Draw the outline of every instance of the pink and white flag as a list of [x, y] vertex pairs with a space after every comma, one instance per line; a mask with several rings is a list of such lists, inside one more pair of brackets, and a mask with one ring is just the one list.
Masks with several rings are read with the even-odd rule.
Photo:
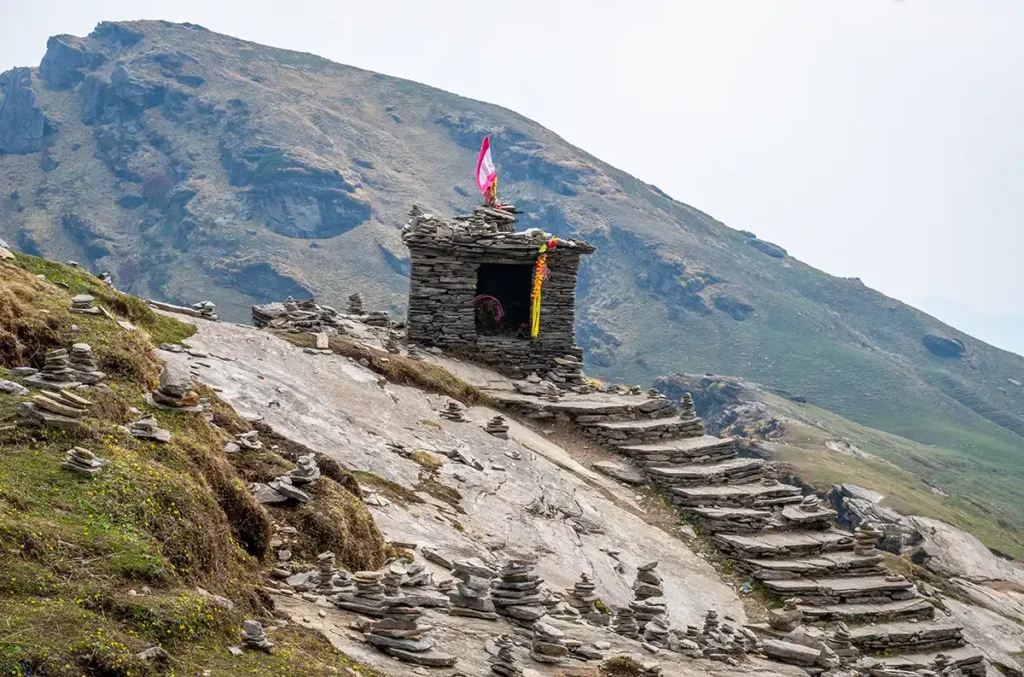
[[479, 190], [485, 195], [492, 189], [497, 177], [496, 170], [491, 157], [489, 135], [483, 139], [477, 164], [476, 173], [476, 179]]

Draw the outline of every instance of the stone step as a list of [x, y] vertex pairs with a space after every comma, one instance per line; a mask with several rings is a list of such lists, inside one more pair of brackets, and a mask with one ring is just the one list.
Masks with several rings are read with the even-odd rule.
[[873, 603], [881, 603], [911, 599], [918, 596], [913, 583], [907, 579], [891, 580], [884, 576], [859, 577], [773, 580], [763, 581], [764, 586], [771, 592], [784, 597], [798, 597], [806, 604], [823, 606], [850, 602]]
[[671, 439], [704, 436], [705, 432], [703, 424], [699, 419], [683, 420], [673, 416], [664, 418], [598, 422], [585, 427], [585, 431], [599, 439], [603, 443], [618, 447], [656, 442]]
[[848, 550], [833, 552], [827, 552], [813, 557], [789, 559], [747, 559], [737, 561], [737, 567], [761, 580], [780, 580], [806, 577], [815, 578], [873, 575], [884, 575], [885, 571], [882, 565], [884, 558], [880, 553], [868, 556], [860, 555]]
[[669, 486], [691, 486], [725, 484], [744, 484], [761, 479], [764, 460], [739, 457], [708, 464], [670, 465], [648, 467], [647, 472], [657, 484]]
[[739, 533], [760, 532], [770, 525], [773, 515], [772, 511], [743, 508], [698, 507], [689, 509], [696, 523], [703, 529], [711, 533]]
[[984, 656], [981, 651], [972, 646], [949, 648], [932, 652], [909, 653], [892, 656], [881, 656], [876, 659], [887, 668], [897, 670], [916, 671], [924, 669], [931, 670], [936, 668], [938, 654], [943, 654], [952, 660], [953, 665], [963, 671], [966, 677], [985, 677], [986, 671]]
[[736, 457], [733, 438], [720, 438], [708, 435], [702, 435], [654, 443], [619, 446], [622, 452], [647, 465], [682, 464], [713, 462]]
[[[841, 550], [847, 550], [853, 548], [853, 538], [851, 534], [836, 530], [829, 531], [812, 531], [774, 532], [752, 535], [730, 534], [715, 534], [714, 539], [719, 548], [727, 555], [739, 559], [792, 558]], [[793, 581], [783, 580], [778, 583], [789, 583]]]
[[895, 622], [854, 627], [850, 629], [853, 644], [866, 653], [877, 653], [898, 650], [922, 651], [926, 649], [937, 649], [943, 647], [957, 647], [963, 645], [962, 630], [960, 626], [946, 622], [923, 622], [899, 621]]
[[832, 622], [836, 621], [849, 622], [882, 622], [890, 620], [908, 620], [914, 618], [925, 620], [933, 618], [935, 614], [935, 607], [925, 599], [915, 597], [915, 599], [873, 604], [856, 603], [820, 606], [799, 605], [806, 622]]
[[800, 488], [775, 482], [768, 484], [763, 482], [738, 485], [729, 485], [686, 487], [674, 487], [670, 490], [672, 499], [676, 504], [686, 507], [710, 506], [719, 507], [739, 507], [758, 508], [789, 503], [799, 503], [802, 499]]

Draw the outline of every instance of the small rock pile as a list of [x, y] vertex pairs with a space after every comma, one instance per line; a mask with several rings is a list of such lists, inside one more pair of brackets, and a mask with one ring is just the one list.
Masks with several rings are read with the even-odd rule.
[[691, 394], [688, 392], [684, 394], [681, 403], [681, 410], [679, 418], [684, 425], [680, 428], [680, 432], [685, 435], [694, 436], [704, 435], [705, 431], [704, 422], [696, 415], [695, 406]]
[[357, 292], [352, 294], [348, 298], [348, 305], [347, 314], [350, 315], [360, 316], [364, 314], [363, 301], [360, 293]]
[[82, 427], [82, 419], [92, 406], [92, 402], [65, 390], [58, 390], [51, 393], [35, 395], [31, 401], [22, 402], [19, 406], [19, 425], [27, 427], [40, 427], [68, 431], [75, 431]]
[[96, 476], [109, 461], [97, 457], [89, 450], [79, 447], [73, 447], [67, 454], [65, 459], [60, 466], [65, 469], [86, 476]]
[[543, 598], [539, 591], [542, 580], [533, 573], [534, 565], [522, 560], [511, 560], [499, 571], [499, 579], [492, 582], [492, 597], [497, 613], [508, 618], [514, 623], [528, 628], [546, 613], [541, 603]]
[[439, 413], [441, 417], [454, 422], [464, 422], [467, 420], [464, 416], [462, 407], [455, 401], [449, 401], [446, 408]]
[[568, 648], [565, 644], [565, 634], [560, 630], [544, 622], [535, 622], [532, 627], [533, 635], [530, 656], [536, 661], [549, 664], [559, 664], [565, 661], [569, 652]]
[[68, 349], [53, 349], [46, 353], [44, 365], [41, 371], [28, 377], [26, 381], [34, 385], [50, 388], [66, 388], [81, 384], [77, 379], [77, 373], [71, 367]]
[[522, 677], [523, 671], [517, 664], [513, 653], [514, 643], [513, 638], [508, 635], [502, 635], [494, 640], [496, 651], [489, 659], [491, 667], [490, 673], [499, 677]]
[[256, 429], [245, 433], [241, 433], [236, 436], [236, 443], [240, 448], [252, 450], [257, 450], [262, 449], [263, 444], [259, 437], [259, 433]]
[[643, 629], [643, 638], [644, 642], [655, 647], [662, 648], [667, 647], [670, 630], [669, 620], [663, 615], [658, 615], [650, 619], [645, 625]]
[[167, 444], [171, 439], [171, 435], [170, 431], [159, 428], [155, 416], [148, 415], [140, 420], [133, 423], [130, 429], [130, 434], [135, 437], [141, 439], [146, 439]]
[[485, 427], [485, 432], [502, 439], [508, 439], [508, 434], [509, 428], [508, 424], [503, 416], [497, 415], [488, 421]]
[[858, 657], [860, 652], [852, 643], [852, 635], [848, 627], [845, 623], [839, 622], [826, 645], [844, 662], [848, 662]]
[[296, 464], [296, 468], [288, 472], [288, 476], [292, 485], [302, 486], [314, 483], [321, 477], [321, 473], [316, 462], [314, 454], [299, 455]]
[[404, 587], [422, 587], [433, 586], [433, 574], [426, 570], [425, 565], [421, 562], [413, 562], [406, 567], [406, 576], [401, 585]]
[[385, 564], [381, 581], [386, 596], [391, 597], [402, 595], [401, 586], [407, 570], [404, 565], [400, 560], [392, 559]]
[[93, 359], [91, 345], [83, 343], [77, 343], [72, 346], [69, 357], [69, 366], [75, 373], [75, 380], [83, 384], [92, 385], [103, 381], [107, 376], [99, 370]]
[[560, 388], [566, 389], [586, 385], [587, 383], [582, 373], [583, 362], [571, 354], [560, 357], [553, 358], [555, 367], [547, 373], [547, 379], [555, 384]]
[[386, 602], [382, 609], [383, 619], [370, 624], [364, 634], [366, 641], [386, 654], [404, 662], [430, 667], [452, 667], [458, 658], [433, 650], [437, 643], [427, 635], [433, 630], [433, 626], [419, 623], [424, 611], [402, 597]]
[[655, 570], [658, 564], [656, 560], [639, 567], [633, 587], [635, 599], [630, 605], [636, 619], [638, 627], [641, 632], [645, 631], [648, 622], [656, 618], [665, 618], [667, 613], [666, 604], [663, 598], [664, 592], [661, 578]]
[[639, 628], [633, 610], [629, 607], [619, 607], [616, 611], [613, 623], [613, 632], [620, 635], [634, 640], [639, 639]]
[[216, 305], [210, 301], [203, 301], [192, 305], [193, 309], [198, 312], [199, 316], [207, 320], [216, 321], [219, 319], [216, 311]]
[[400, 354], [401, 350], [398, 341], [394, 335], [390, 335], [384, 339], [383, 344], [386, 351], [390, 354]]
[[801, 624], [803, 620], [803, 614], [799, 607], [800, 600], [796, 598], [785, 599], [784, 608], [769, 610], [768, 617], [769, 626], [774, 629], [783, 632], [789, 632], [793, 630]]
[[75, 313], [96, 315], [101, 314], [101, 310], [94, 305], [94, 297], [87, 294], [80, 294], [72, 298], [71, 312]]
[[352, 593], [343, 593], [336, 596], [332, 601], [337, 606], [342, 609], [373, 617], [383, 617], [382, 605], [387, 598], [381, 580], [384, 572], [378, 571], [361, 571], [355, 573], [353, 577], [355, 588]]
[[415, 344], [409, 344], [407, 352], [407, 358], [414, 361], [420, 361], [424, 360], [423, 354]]
[[338, 587], [335, 583], [336, 577], [336, 571], [335, 567], [336, 559], [335, 553], [331, 552], [325, 552], [317, 556], [317, 566], [318, 570], [316, 580], [315, 593], [329, 597], [345, 590], [345, 588], [351, 589], [351, 585], [347, 579], [344, 581], [347, 585], [343, 588]]
[[589, 622], [596, 624], [604, 624], [608, 617], [597, 609], [598, 596], [596, 594], [596, 584], [589, 575], [584, 572], [580, 576], [580, 580], [575, 583], [573, 588], [569, 592], [567, 603], [583, 618]]
[[265, 630], [262, 624], [255, 620], [247, 620], [243, 622], [242, 631], [242, 641], [245, 648], [271, 653], [275, 645], [267, 639]]
[[803, 529], [818, 530], [826, 530], [831, 529], [837, 513], [830, 508], [824, 506], [820, 498], [812, 494], [803, 498], [799, 505], [788, 505], [783, 508], [781, 514], [785, 522], [789, 525]]
[[253, 306], [251, 310], [254, 324], [258, 328], [286, 329], [296, 333], [315, 333], [326, 332], [329, 336], [345, 333], [339, 314], [336, 310], [328, 306], [318, 306], [312, 298], [301, 301], [296, 301], [290, 297], [283, 303], [277, 302], [263, 305]]
[[450, 592], [448, 596], [452, 606], [449, 610], [449, 615], [470, 617], [497, 621], [498, 615], [490, 595], [491, 580], [496, 575], [486, 564], [477, 558], [456, 560], [452, 565], [452, 576], [458, 580], [455, 591]]
[[192, 375], [185, 363], [178, 361], [168, 361], [160, 377], [158, 388], [147, 396], [147, 400], [158, 407], [178, 409], [189, 411], [199, 411], [199, 395], [192, 388]]
[[863, 556], [869, 556], [874, 553], [876, 545], [882, 536], [882, 532], [876, 529], [871, 525], [864, 525], [856, 529], [854, 536], [854, 550], [855, 554]]

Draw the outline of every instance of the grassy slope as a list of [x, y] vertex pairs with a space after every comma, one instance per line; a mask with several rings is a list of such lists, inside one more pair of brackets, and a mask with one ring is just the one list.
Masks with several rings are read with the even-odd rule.
[[[886, 494], [885, 504], [904, 514], [915, 514], [939, 519], [971, 532], [988, 546], [1024, 560], [1024, 513], [1017, 500], [1023, 478], [1020, 473], [1009, 473], [991, 465], [965, 459], [953, 450], [930, 446], [861, 425], [812, 405], [796, 403], [766, 392], [758, 396], [772, 412], [786, 421], [784, 438], [774, 446], [779, 459], [791, 465], [805, 483], [826, 492], [833, 483], [847, 482], [867, 487]], [[827, 448], [826, 441], [843, 440], [872, 455], [868, 458], [838, 453]], [[948, 497], [932, 491], [932, 486], [941, 489]]]
[[[219, 158], [220, 126], [172, 121], [154, 108], [145, 112], [133, 168], [141, 173], [186, 163], [197, 195], [189, 205], [197, 224], [179, 243], [174, 228], [141, 229], [143, 211], [117, 208], [119, 196], [138, 193], [138, 186], [118, 181], [93, 154], [92, 129], [82, 124], [78, 91], [58, 92], [35, 85], [39, 105], [61, 126], [50, 152], [61, 165], [50, 173], [40, 172], [38, 155], [0, 157], [0, 235], [15, 242], [22, 231], [52, 258], [89, 260], [83, 244], [60, 223], [68, 212], [89, 219], [112, 253], [91, 264], [116, 271], [125, 260], [142, 260], [147, 274], [133, 289], [180, 301], [214, 298], [227, 318], [244, 319], [249, 302], [265, 299], [252, 279], [223, 277], [222, 272], [252, 263], [268, 262], [282, 279], [299, 282], [336, 305], [352, 290], [361, 290], [373, 306], [403, 305], [407, 282], [389, 266], [384, 252], [405, 256], [396, 231], [412, 201], [441, 212], [464, 211], [473, 203], [469, 171], [480, 136], [491, 132], [504, 193], [529, 209], [522, 225], [582, 234], [599, 244], [599, 252], [584, 265], [580, 314], [620, 340], [609, 367], [591, 369], [604, 378], [645, 383], [658, 374], [681, 371], [735, 374], [799, 393], [853, 421], [948, 450], [971, 486], [985, 485], [989, 467], [1017, 476], [1024, 437], [1019, 436], [1024, 389], [1008, 381], [1024, 382], [1024, 358], [993, 348], [854, 281], [831, 277], [791, 258], [774, 259], [747, 245], [743, 234], [568, 145], [555, 134], [510, 111], [417, 84], [335, 64], [311, 55], [274, 49], [216, 34], [157, 22], [136, 22], [146, 39], [119, 56], [140, 75], [159, 78], [146, 58], [151, 52], [180, 50], [200, 59], [188, 69], [207, 80], [196, 93], [225, 111], [225, 101], [236, 97], [249, 104], [257, 140], [309, 152], [340, 171], [372, 205], [372, 219], [345, 234], [316, 242], [273, 234], [259, 218], [245, 222], [236, 216], [241, 193], [230, 186]], [[750, 318], [738, 322], [722, 311], [696, 312], [681, 307], [679, 296], [700, 271], [722, 280], [700, 294], [725, 293], [756, 308]], [[920, 342], [926, 331], [958, 337], [969, 347], [966, 358], [949, 360], [931, 355]], [[170, 139], [172, 151], [165, 157], [144, 142], [153, 133]], [[661, 269], [666, 280], [653, 290], [640, 285], [642, 274]], [[1005, 499], [1024, 508], [1020, 492]], [[454, 127], [439, 122], [447, 116], [460, 120]], [[921, 447], [919, 458], [936, 453]]]
[[[160, 371], [150, 342], [175, 341], [192, 334], [193, 327], [154, 313], [137, 299], [113, 292], [83, 271], [21, 255], [16, 264], [0, 261], [0, 366], [40, 363], [44, 349], [80, 340], [92, 344], [99, 365], [110, 374], [109, 391], [93, 388], [86, 395], [96, 403], [81, 433], [42, 432], [13, 426], [19, 398], [0, 394], [0, 618], [0, 672], [7, 674], [136, 676], [153, 674], [274, 675], [332, 675], [351, 663], [319, 635], [290, 625], [270, 633], [280, 650], [272, 657], [250, 654], [231, 658], [226, 647], [239, 645], [239, 627], [244, 618], [272, 618], [269, 600], [259, 589], [272, 519], [285, 524], [302, 519], [302, 509], [268, 511], [251, 499], [241, 480], [248, 469], [236, 470], [221, 450], [226, 430], [248, 428], [228, 407], [216, 402], [214, 427], [198, 415], [154, 410], [160, 424], [174, 433], [167, 446], [136, 440], [117, 428], [136, 418], [128, 408], [148, 409], [142, 397]], [[325, 479], [310, 505], [333, 514], [336, 524], [319, 535], [322, 542], [298, 544], [300, 556], [316, 557], [316, 546], [335, 549], [348, 566], [379, 566], [383, 556], [383, 542], [362, 502]], [[84, 446], [112, 462], [98, 477], [85, 479], [59, 468], [60, 461], [72, 445]], [[143, 331], [126, 332], [106, 317], [73, 315], [68, 311], [70, 293], [90, 291], [105, 308], [129, 318]], [[166, 648], [173, 659], [165, 664], [144, 663], [135, 654], [155, 644]], [[234, 610], [226, 610], [197, 592], [197, 586], [233, 600]], [[265, 464], [292, 467], [274, 453], [256, 454]], [[41, 272], [53, 283], [37, 280]], [[151, 593], [135, 595], [145, 585]]]

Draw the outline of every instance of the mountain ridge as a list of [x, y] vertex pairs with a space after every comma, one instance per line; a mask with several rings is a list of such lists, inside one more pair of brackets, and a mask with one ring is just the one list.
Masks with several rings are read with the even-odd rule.
[[[182, 23], [102, 22], [88, 38], [52, 37], [39, 69], [10, 70], [0, 86], [0, 236], [28, 253], [81, 261], [92, 270], [111, 270], [119, 288], [177, 303], [211, 297], [227, 319], [246, 320], [250, 304], [312, 294], [335, 301], [358, 289], [372, 305], [403, 311], [409, 258], [397, 234], [412, 202], [441, 213], [466, 212], [476, 200], [470, 170], [482, 135], [491, 134], [503, 194], [525, 211], [520, 225], [586, 238], [599, 248], [580, 272], [578, 335], [591, 372], [611, 380], [649, 382], [662, 373], [682, 371], [734, 374], [789, 390], [847, 418], [930, 445], [958, 463], [937, 478], [947, 489], [971, 495], [996, 515], [1002, 501], [1023, 502], [1010, 485], [1024, 476], [1021, 466], [1024, 358], [976, 339], [854, 279], [835, 277], [792, 258], [782, 247], [730, 226], [601, 161], [511, 110], [299, 52], [269, 48]], [[983, 478], [1002, 473], [993, 488]]]

